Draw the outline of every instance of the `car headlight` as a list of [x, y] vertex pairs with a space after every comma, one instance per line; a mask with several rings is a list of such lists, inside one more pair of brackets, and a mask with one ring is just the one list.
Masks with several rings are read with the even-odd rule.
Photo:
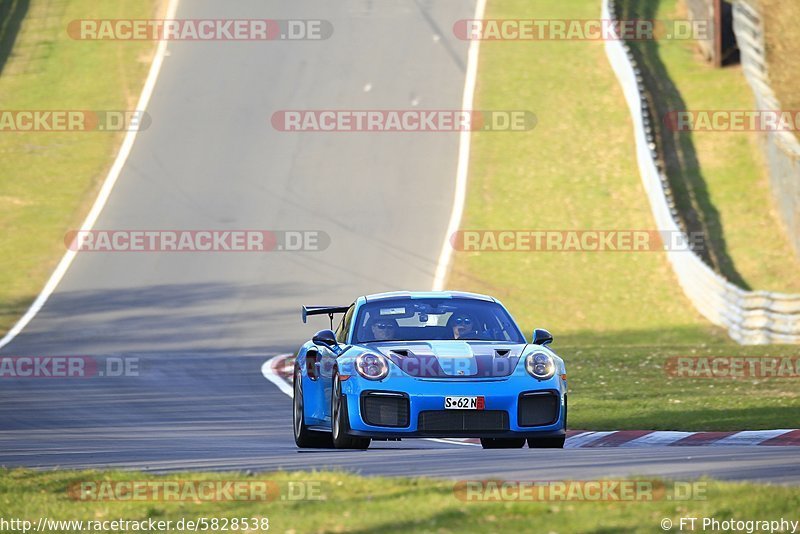
[[542, 352], [535, 352], [527, 356], [525, 363], [526, 371], [532, 376], [540, 380], [546, 380], [554, 376], [556, 369], [555, 360], [549, 355]]
[[356, 359], [356, 370], [361, 376], [369, 380], [380, 380], [386, 377], [389, 371], [389, 366], [386, 358], [381, 355], [369, 354], [361, 354]]

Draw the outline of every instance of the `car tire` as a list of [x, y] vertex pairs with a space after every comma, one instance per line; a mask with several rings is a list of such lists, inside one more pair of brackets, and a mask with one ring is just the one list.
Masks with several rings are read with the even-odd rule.
[[525, 438], [481, 438], [480, 440], [481, 444], [484, 449], [501, 449], [522, 448], [525, 444]]
[[334, 447], [338, 449], [367, 449], [372, 439], [368, 438], [348, 435], [350, 429], [346, 398], [341, 392], [341, 381], [339, 377], [338, 372], [334, 372], [331, 397], [331, 434]]
[[293, 387], [293, 425], [295, 442], [298, 448], [333, 448], [333, 441], [330, 433], [326, 432], [312, 431], [305, 424], [303, 406], [302, 377], [298, 367], [294, 372]]
[[565, 441], [565, 435], [560, 437], [542, 438], [528, 438], [528, 444], [529, 448], [563, 448]]

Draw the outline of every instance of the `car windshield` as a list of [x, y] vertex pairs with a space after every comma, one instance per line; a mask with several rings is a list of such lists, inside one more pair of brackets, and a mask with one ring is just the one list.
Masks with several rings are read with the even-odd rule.
[[524, 338], [516, 324], [503, 307], [494, 302], [464, 298], [439, 298], [421, 299], [402, 298], [368, 302], [360, 307], [355, 327], [354, 343], [390, 341], [456, 340], [525, 343]]

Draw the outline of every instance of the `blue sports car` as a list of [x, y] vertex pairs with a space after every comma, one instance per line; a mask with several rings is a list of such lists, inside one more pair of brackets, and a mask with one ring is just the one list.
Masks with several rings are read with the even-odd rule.
[[[351, 306], [303, 306], [302, 321], [313, 315], [328, 315], [332, 329], [319, 331], [299, 349], [294, 366], [293, 426], [296, 445], [301, 448], [324, 447], [365, 450], [372, 440], [398, 440], [404, 438], [479, 438], [484, 448], [521, 448], [527, 442], [530, 448], [563, 448], [567, 415], [567, 378], [564, 362], [547, 346], [553, 338], [546, 330], [536, 329], [529, 344], [508, 311], [494, 297], [458, 292], [392, 292], [359, 297]], [[332, 330], [336, 314], [343, 314], [336, 330]]]

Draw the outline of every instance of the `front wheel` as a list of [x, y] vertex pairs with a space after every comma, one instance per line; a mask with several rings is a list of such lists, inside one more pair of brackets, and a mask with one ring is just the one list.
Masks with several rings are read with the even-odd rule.
[[293, 423], [295, 443], [300, 448], [332, 448], [333, 444], [330, 433], [309, 430], [304, 421], [304, 405], [302, 387], [302, 376], [299, 369], [296, 369], [294, 374], [293, 393]]
[[481, 438], [480, 440], [481, 444], [484, 449], [501, 449], [522, 448], [525, 444], [525, 438]]
[[346, 398], [342, 393], [341, 388], [341, 382], [338, 373], [334, 373], [331, 400], [331, 414], [333, 446], [338, 449], [367, 449], [370, 444], [370, 438], [366, 438], [347, 435], [350, 429]]

